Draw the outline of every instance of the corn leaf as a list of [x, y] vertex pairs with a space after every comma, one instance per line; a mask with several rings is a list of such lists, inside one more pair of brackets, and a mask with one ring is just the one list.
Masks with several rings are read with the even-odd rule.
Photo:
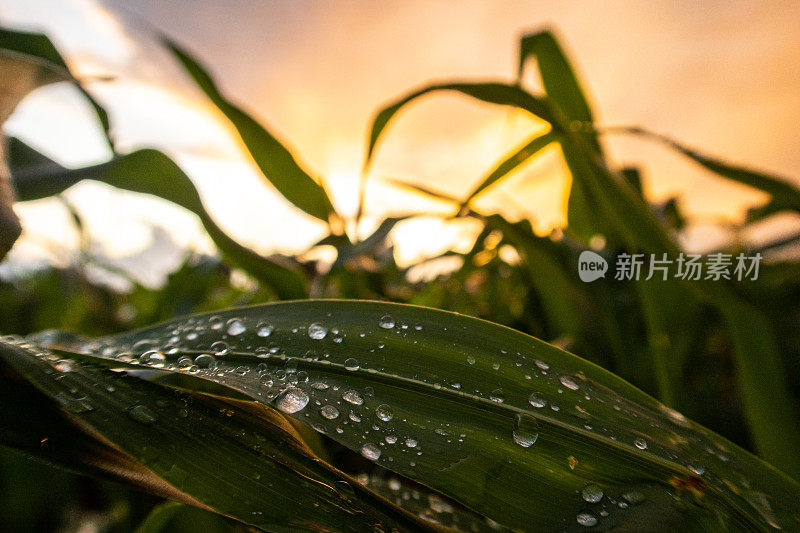
[[334, 208], [324, 188], [302, 168], [288, 149], [276, 137], [249, 115], [228, 100], [219, 90], [211, 77], [198, 61], [172, 41], [164, 38], [164, 43], [215, 106], [227, 117], [236, 129], [253, 159], [267, 180], [291, 203], [308, 214], [328, 223], [336, 214]]
[[290, 265], [283, 265], [269, 259], [239, 244], [221, 229], [206, 210], [195, 187], [179, 166], [161, 152], [151, 149], [144, 149], [116, 157], [109, 162], [85, 168], [67, 169], [16, 139], [12, 139], [9, 158], [12, 169], [12, 182], [20, 200], [31, 200], [58, 194], [83, 179], [100, 181], [124, 190], [157, 196], [180, 206], [196, 214], [200, 219], [209, 235], [223, 254], [233, 263], [269, 285], [283, 298], [301, 298], [307, 295], [300, 271]]
[[71, 347], [83, 357], [108, 366], [139, 364], [151, 368], [190, 375], [237, 391], [297, 419], [385, 468], [427, 486], [512, 529], [583, 530], [587, 522], [603, 529], [639, 530], [659, 523], [657, 529], [765, 529], [791, 525], [800, 488], [796, 483], [738, 447], [690, 421], [601, 368], [526, 335], [484, 321], [425, 308], [363, 301], [307, 301], [272, 304], [180, 319], [127, 334], [96, 339]]

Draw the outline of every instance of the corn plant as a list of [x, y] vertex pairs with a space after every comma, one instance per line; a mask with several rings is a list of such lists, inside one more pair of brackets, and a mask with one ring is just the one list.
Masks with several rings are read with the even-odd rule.
[[[711, 172], [770, 193], [771, 202], [751, 213], [750, 221], [800, 207], [800, 193], [784, 179], [728, 164], [638, 127], [609, 130], [597, 125], [578, 79], [552, 33], [540, 31], [520, 40], [519, 77], [534, 58], [545, 93], [536, 95], [517, 83], [466, 81], [430, 84], [398, 99], [376, 113], [366, 151], [365, 178], [396, 115], [417, 99], [437, 91], [458, 92], [483, 103], [520, 109], [547, 122], [550, 128], [513, 149], [463, 198], [451, 198], [425, 187], [414, 190], [452, 203], [454, 217], [477, 219], [484, 229], [460, 269], [447, 278], [412, 286], [385, 248], [390, 231], [402, 217], [387, 219], [366, 240], [351, 239], [320, 181], [269, 130], [224, 96], [198, 61], [166, 36], [163, 44], [234, 127], [267, 181], [297, 208], [329, 224], [330, 234], [320, 243], [336, 247], [338, 258], [327, 273], [296, 257], [263, 257], [226, 235], [208, 213], [190, 179], [165, 155], [151, 148], [114, 156], [106, 164], [69, 170], [16, 138], [7, 140], [8, 181], [19, 201], [56, 195], [84, 178], [163, 198], [197, 214], [226, 262], [243, 270], [259, 283], [256, 293], [231, 292], [226, 304], [331, 297], [208, 311], [210, 295], [186, 284], [226, 285], [225, 276], [187, 264], [160, 294], [135, 291], [126, 301], [146, 316], [138, 329], [118, 334], [117, 323], [77, 322], [78, 334], [52, 330], [0, 339], [0, 442], [33, 457], [91, 476], [123, 482], [154, 495], [231, 518], [236, 523], [268, 531], [515, 531], [614, 530], [629, 531], [800, 529], [795, 503], [800, 498], [795, 378], [798, 271], [795, 264], [764, 265], [763, 278], [749, 288], [727, 281], [646, 280], [579, 282], [573, 269], [579, 255], [600, 235], [606, 246], [594, 250], [609, 260], [619, 253], [681, 254], [676, 236], [684, 221], [675, 201], [653, 206], [644, 198], [638, 169], [615, 169], [604, 156], [601, 138], [609, 133], [640, 135], [668, 145]], [[529, 223], [477, 211], [472, 201], [552, 143], [558, 145], [572, 177], [567, 227], [559, 238], [537, 237]], [[709, 360], [710, 346], [722, 339], [746, 433], [734, 443], [681, 413], [713, 422], [711, 409], [686, 397], [693, 359]], [[67, 81], [81, 87], [46, 36], [3, 30], [0, 56], [34, 72], [59, 73], [36, 83]], [[156, 507], [141, 527], [146, 532], [165, 527], [183, 507], [167, 503]], [[35, 326], [62, 327], [80, 308], [72, 302], [66, 312]], [[513, 265], [500, 259], [499, 247], [513, 247], [521, 261]], [[107, 113], [91, 99], [108, 135]], [[19, 231], [4, 225], [2, 233], [11, 244]], [[28, 323], [11, 326], [16, 333], [31, 333]]]

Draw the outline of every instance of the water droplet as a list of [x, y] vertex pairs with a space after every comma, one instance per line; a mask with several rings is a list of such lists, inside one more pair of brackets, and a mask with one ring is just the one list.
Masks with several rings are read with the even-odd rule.
[[468, 364], [472, 365], [475, 364], [476, 360], [474, 356], [467, 356], [467, 360]]
[[697, 466], [689, 465], [688, 468], [694, 473], [699, 476], [702, 476], [705, 472], [705, 468], [701, 466]]
[[150, 365], [159, 368], [164, 368], [166, 361], [166, 357], [160, 352], [154, 350], [150, 350], [142, 354], [139, 358], [140, 363]]
[[230, 335], [236, 336], [241, 334], [245, 332], [247, 328], [244, 325], [241, 320], [237, 318], [232, 318], [227, 323], [227, 333]]
[[395, 444], [397, 441], [397, 437], [394, 435], [388, 435], [385, 437], [385, 441], [389, 444]]
[[213, 316], [209, 318], [209, 327], [213, 330], [218, 330], [222, 328], [224, 324], [223, 320], [221, 317], [217, 316]]
[[346, 370], [353, 371], [359, 370], [360, 367], [358, 361], [354, 358], [349, 358], [345, 360], [344, 365]]
[[201, 368], [207, 368], [212, 369], [216, 368], [217, 364], [216, 359], [212, 356], [208, 354], [201, 354], [194, 359], [194, 363]]
[[79, 413], [91, 411], [95, 408], [86, 397], [78, 395], [73, 396], [64, 390], [55, 395], [56, 400], [65, 408], [71, 412], [75, 413]]
[[500, 368], [500, 363], [496, 362], [492, 364], [492, 368], [495, 370], [499, 370]]
[[639, 449], [643, 450], [647, 449], [648, 446], [646, 441], [642, 438], [638, 438], [634, 440], [634, 442], [635, 446]]
[[288, 387], [276, 400], [276, 407], [282, 412], [290, 414], [295, 413], [303, 409], [309, 403], [309, 397], [303, 390], [296, 387]]
[[379, 323], [380, 327], [386, 329], [391, 329], [395, 327], [395, 321], [392, 317], [388, 315], [385, 315], [380, 318]]
[[143, 405], [136, 405], [128, 411], [129, 416], [136, 421], [143, 424], [151, 424], [157, 421], [157, 416], [149, 409]]
[[591, 503], [597, 503], [601, 501], [604, 495], [603, 491], [598, 486], [589, 484], [585, 486], [581, 491], [581, 495], [584, 501]]
[[577, 384], [571, 377], [567, 376], [561, 376], [560, 379], [561, 384], [568, 388], [572, 390], [577, 390], [580, 388]]
[[379, 419], [386, 422], [390, 421], [393, 417], [393, 414], [389, 405], [381, 404], [376, 409], [376, 414]]
[[256, 332], [259, 337], [267, 337], [271, 335], [274, 330], [274, 325], [267, 323], [259, 323], [256, 328]]
[[55, 369], [61, 372], [72, 372], [73, 370], [72, 362], [68, 360], [64, 359], [65, 360], [60, 360], [53, 365]]
[[318, 323], [312, 323], [308, 328], [308, 336], [313, 339], [318, 340], [322, 339], [326, 336], [328, 331], [325, 327]]
[[536, 359], [535, 362], [536, 366], [543, 370], [546, 370], [550, 368], [549, 364], [539, 359]]
[[498, 403], [503, 403], [505, 398], [504, 399], [504, 394], [503, 390], [498, 388], [499, 389], [495, 389], [490, 392], [490, 400], [491, 400]]
[[515, 426], [512, 434], [514, 442], [522, 447], [527, 448], [534, 444], [537, 440], [539, 435], [538, 428], [538, 424], [535, 418], [526, 414], [519, 414], [517, 417]]
[[418, 441], [412, 438], [407, 438], [405, 441], [405, 445], [410, 448], [414, 448], [418, 445]]
[[361, 395], [356, 391], [351, 389], [345, 392], [342, 396], [343, 399], [348, 402], [355, 405], [363, 405], [363, 399]]
[[587, 527], [591, 527], [597, 525], [598, 520], [595, 516], [591, 514], [586, 512], [582, 512], [577, 515], [576, 519], [577, 523], [583, 526]]
[[223, 341], [216, 341], [210, 347], [216, 356], [226, 356], [229, 352], [229, 348], [227, 344]]
[[318, 381], [311, 384], [311, 387], [316, 390], [325, 390], [329, 388], [329, 385], [323, 382]]
[[546, 404], [546, 400], [542, 398], [535, 393], [534, 393], [530, 395], [529, 399], [529, 403], [533, 406], [537, 408], [541, 408], [545, 406]]
[[362, 446], [361, 451], [362, 456], [372, 461], [376, 461], [381, 455], [381, 451], [378, 446], [372, 443], [368, 443]]
[[339, 410], [335, 406], [331, 405], [325, 405], [319, 410], [322, 416], [327, 419], [335, 419], [340, 415]]
[[632, 490], [622, 494], [623, 499], [625, 499], [629, 504], [634, 505], [638, 505], [646, 500], [646, 496], [640, 491]]

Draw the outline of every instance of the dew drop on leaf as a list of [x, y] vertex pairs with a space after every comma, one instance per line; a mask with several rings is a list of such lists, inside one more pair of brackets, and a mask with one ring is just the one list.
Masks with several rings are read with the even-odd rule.
[[351, 371], [355, 371], [359, 369], [360, 367], [358, 361], [354, 358], [347, 358], [344, 363], [345, 369]]
[[328, 332], [327, 328], [318, 323], [312, 323], [308, 328], [308, 336], [313, 339], [318, 340], [324, 339]]
[[393, 417], [393, 414], [389, 405], [381, 404], [376, 409], [376, 414], [379, 419], [386, 422], [390, 421]]
[[643, 450], [647, 449], [648, 446], [646, 441], [645, 440], [641, 438], [637, 438], [634, 442], [635, 445], [638, 449]]
[[388, 315], [385, 315], [380, 318], [379, 323], [380, 327], [386, 329], [391, 329], [395, 327], [395, 321], [392, 317]]
[[535, 393], [532, 393], [529, 398], [529, 402], [533, 407], [540, 408], [544, 407], [546, 404], [546, 400], [542, 398]]
[[227, 344], [223, 341], [216, 341], [211, 345], [211, 349], [214, 353], [214, 355], [219, 356], [226, 356], [229, 352], [229, 348]]
[[143, 405], [136, 405], [128, 411], [129, 416], [136, 421], [143, 424], [151, 424], [157, 421], [157, 416], [150, 409]]
[[490, 392], [490, 400], [491, 400], [498, 403], [503, 403], [505, 399], [504, 397], [504, 393], [502, 389], [495, 389]]
[[632, 505], [636, 505], [640, 504], [646, 500], [645, 496], [641, 491], [632, 490], [622, 494], [623, 499], [627, 502]]
[[416, 440], [412, 438], [409, 438], [405, 440], [405, 445], [410, 448], [415, 448], [418, 444], [417, 440]]
[[139, 358], [140, 363], [154, 366], [160, 368], [164, 367], [166, 362], [166, 357], [160, 352], [153, 350], [149, 350], [141, 355]]
[[244, 325], [241, 320], [237, 318], [232, 318], [227, 323], [227, 330], [226, 330], [229, 335], [236, 336], [241, 334], [245, 332], [247, 328]]
[[397, 437], [394, 435], [388, 435], [385, 437], [385, 441], [389, 444], [395, 444], [397, 441]]
[[200, 354], [194, 359], [194, 363], [201, 368], [207, 368], [212, 369], [216, 368], [217, 362], [215, 358], [211, 355], [207, 354]]
[[604, 495], [603, 491], [599, 487], [595, 485], [589, 484], [584, 487], [581, 492], [582, 499], [587, 502], [592, 503], [597, 503], [601, 501]]
[[274, 325], [267, 323], [259, 323], [256, 328], [256, 332], [259, 337], [267, 337], [271, 335], [274, 330]]
[[71, 361], [67, 360], [60, 360], [54, 364], [54, 368], [60, 372], [72, 372], [73, 368]]
[[571, 377], [567, 376], [561, 376], [560, 380], [561, 384], [568, 388], [572, 390], [578, 390], [579, 386], [577, 384]]
[[345, 392], [342, 396], [343, 399], [348, 402], [355, 405], [363, 405], [363, 399], [361, 395], [356, 391], [351, 389]]
[[309, 403], [309, 397], [303, 390], [296, 387], [288, 387], [276, 400], [276, 407], [281, 411], [288, 414], [296, 413], [304, 408]]
[[378, 446], [372, 443], [368, 443], [363, 445], [361, 449], [361, 454], [366, 458], [373, 461], [377, 460], [381, 456], [381, 451]]
[[598, 522], [597, 518], [593, 515], [586, 512], [582, 512], [577, 515], [576, 519], [577, 523], [581, 525], [586, 527], [590, 527], [595, 526]]
[[525, 448], [532, 446], [537, 440], [539, 435], [538, 424], [535, 418], [526, 414], [519, 414], [516, 419], [516, 423], [512, 435], [515, 443]]
[[324, 405], [320, 410], [321, 415], [325, 418], [330, 420], [335, 419], [340, 415], [339, 410], [335, 406], [331, 405]]

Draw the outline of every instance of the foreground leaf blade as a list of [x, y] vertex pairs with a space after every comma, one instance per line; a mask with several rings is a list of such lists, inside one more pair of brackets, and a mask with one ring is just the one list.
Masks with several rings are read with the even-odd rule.
[[57, 356], [25, 344], [7, 340], [0, 343], [0, 358], [46, 396], [60, 405], [64, 416], [88, 430], [106, 445], [136, 460], [154, 475], [182, 501], [232, 517], [244, 523], [271, 531], [362, 531], [364, 523], [380, 524], [387, 529], [397, 528], [402, 531], [431, 530], [423, 523], [368, 491], [340, 472], [317, 460], [279, 413], [251, 404], [244, 404], [175, 392], [144, 380], [74, 361], [66, 363]]
[[[80, 348], [106, 361], [137, 361], [138, 350], [155, 348], [171, 352], [166, 369], [183, 372], [173, 358], [216, 358], [214, 371], [195, 367], [192, 375], [229, 387], [281, 410], [387, 468], [441, 492], [508, 527], [523, 529], [534, 523], [542, 529], [582, 530], [583, 513], [590, 513], [601, 527], [630, 527], [657, 519], [678, 526], [769, 529], [771, 522], [790, 525], [800, 488], [791, 480], [739, 448], [690, 421], [597, 366], [513, 330], [455, 314], [403, 305], [350, 301], [309, 301], [274, 304], [176, 320], [132, 333], [98, 339]], [[598, 487], [605, 496], [594, 506], [580, 495], [587, 485]], [[646, 499], [647, 505], [616, 506], [627, 499]], [[686, 491], [687, 483], [698, 491]]]

